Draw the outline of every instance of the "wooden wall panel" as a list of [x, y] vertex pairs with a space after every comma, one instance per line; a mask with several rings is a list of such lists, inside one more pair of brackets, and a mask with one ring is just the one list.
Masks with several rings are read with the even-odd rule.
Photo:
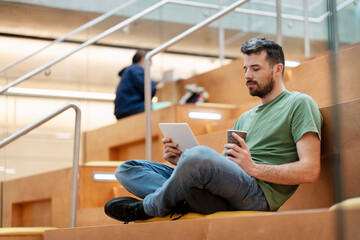
[[[360, 83], [359, 79], [360, 73], [360, 68], [355, 67], [353, 63], [357, 62], [360, 57], [360, 44], [353, 44], [355, 45], [343, 47], [337, 54], [338, 85], [334, 87], [338, 95], [335, 101], [332, 95], [331, 68], [331, 57], [330, 53], [321, 54], [320, 56], [303, 62], [298, 67], [285, 69], [284, 81], [288, 90], [302, 92], [312, 96], [321, 108], [336, 103], [351, 100], [360, 97]], [[243, 60], [239, 59], [234, 61], [227, 65], [185, 80], [179, 81], [174, 84], [165, 87], [164, 91], [176, 92], [176, 95], [180, 97], [184, 94], [184, 85], [191, 83], [195, 83], [206, 88], [210, 96], [208, 102], [234, 104], [240, 107], [244, 106], [243, 110], [247, 110], [260, 103], [258, 98], [250, 96], [244, 80], [243, 64]], [[160, 94], [160, 96], [164, 96], [168, 102], [170, 97], [165, 94]]]
[[186, 84], [195, 83], [199, 86], [205, 87], [209, 94], [208, 102], [215, 103], [220, 103], [240, 105], [244, 103], [254, 102], [258, 102], [258, 99], [251, 96], [250, 95], [245, 83], [243, 67], [243, 59], [235, 60], [229, 64], [203, 74], [197, 75], [191, 78], [177, 82], [178, 96], [182, 96], [185, 92], [184, 87]]
[[[146, 159], [145, 144], [145, 139], [146, 135], [145, 126], [145, 113], [141, 113], [136, 115], [123, 119], [114, 124], [98, 129], [84, 133], [83, 137], [84, 155], [83, 162], [96, 161], [121, 161], [133, 159]], [[191, 119], [187, 116], [189, 111], [201, 111], [222, 113], [222, 120], [234, 118], [237, 111], [236, 107], [232, 105], [214, 105], [204, 104], [200, 105], [188, 104], [183, 105], [174, 105], [170, 107], [158, 110], [152, 112], [152, 127], [153, 143], [152, 160], [158, 162], [163, 162], [163, 145], [161, 141], [163, 136], [158, 126], [159, 122], [187, 122], [192, 129], [195, 135], [205, 134], [208, 130], [207, 125], [211, 123], [219, 122], [219, 120], [207, 120]]]
[[[14, 180], [3, 183], [4, 193], [3, 211], [4, 227], [20, 227], [38, 225], [47, 223], [46, 226], [65, 227], [69, 226], [70, 212], [71, 179], [72, 173], [71, 169], [65, 169], [32, 176]], [[44, 216], [36, 216], [39, 214], [44, 214]], [[52, 210], [48, 211], [50, 206]]]
[[[118, 161], [136, 159], [146, 159], [145, 144], [145, 138], [137, 141], [131, 142], [130, 142], [109, 148], [110, 154], [110, 160], [115, 161], [113, 160]], [[152, 156], [155, 162], [161, 161], [162, 157], [162, 144], [159, 135], [152, 137], [153, 144], [152, 145]]]
[[[92, 161], [126, 160], [128, 160], [134, 157], [137, 158], [137, 155], [124, 156], [121, 152], [120, 154], [117, 149], [124, 148], [124, 145], [144, 141], [146, 135], [145, 122], [145, 113], [141, 113], [120, 120], [117, 123], [84, 133], [83, 138], [83, 147], [84, 151], [83, 158], [83, 162]], [[175, 107], [173, 106], [167, 108], [152, 112], [152, 133], [153, 137], [157, 138], [160, 131], [158, 127], [158, 122], [175, 122]], [[159, 159], [158, 151], [158, 147], [154, 146], [154, 151], [153, 159]], [[145, 155], [145, 147], [142, 152], [139, 153], [139, 157]]]
[[[337, 72], [338, 74], [337, 79], [338, 83], [337, 86], [332, 86], [331, 55], [327, 54], [309, 61], [303, 63], [298, 67], [291, 69], [291, 76], [290, 80], [286, 82], [286, 85], [289, 90], [303, 92], [313, 97], [320, 107], [326, 106], [355, 99], [360, 97], [360, 68], [354, 66], [354, 63], [357, 62], [360, 57], [360, 44], [355, 44], [355, 45], [347, 47], [336, 54], [337, 60]], [[336, 100], [331, 92], [335, 91], [337, 95], [337, 99]]]
[[211, 148], [221, 154], [223, 152], [224, 148], [224, 144], [226, 144], [227, 140], [227, 134], [226, 130], [219, 130], [221, 131], [214, 132], [196, 137], [200, 145], [203, 145]]
[[19, 203], [12, 203], [12, 226], [27, 226], [32, 227], [51, 226], [52, 224], [51, 201], [51, 199], [39, 199], [39, 200], [27, 202]]
[[[66, 169], [59, 170], [10, 181], [4, 183], [3, 227], [28, 227], [41, 226], [64, 227], [69, 227], [70, 223], [71, 185], [72, 171], [71, 167]], [[117, 167], [85, 166], [80, 166], [79, 171], [78, 206], [78, 215], [77, 222], [82, 224], [91, 223], [94, 225], [99, 225], [105, 223], [109, 224], [114, 223], [104, 213], [103, 208], [106, 202], [114, 197], [114, 189], [121, 185], [117, 182], [93, 182], [92, 177], [93, 171], [106, 172], [113, 173]], [[122, 191], [123, 196], [129, 195], [126, 191]], [[92, 220], [82, 218], [87, 218], [92, 217]]]
[[[236, 115], [235, 116], [236, 111], [235, 110], [236, 108], [232, 106], [228, 108], [224, 107], [208, 106], [210, 107], [199, 105], [200, 106], [195, 106], [192, 104], [187, 104], [185, 105], [177, 105], [176, 110], [176, 122], [187, 122], [191, 128], [194, 134], [195, 135], [199, 135], [204, 134], [208, 132], [207, 126], [212, 123], [214, 124], [234, 118]], [[223, 117], [219, 120], [215, 120], [195, 119], [191, 119], [187, 116], [190, 111], [203, 112], [216, 113], [220, 113]]]
[[[95, 208], [92, 208], [78, 209], [77, 227], [93, 226], [112, 225], [117, 224], [118, 226], [120, 222], [107, 216], [104, 212], [104, 207], [99, 207]], [[98, 238], [101, 239], [106, 239], [104, 238]]]
[[93, 171], [99, 172], [114, 173], [117, 167], [99, 167], [81, 166], [79, 169], [79, 174], [80, 178], [79, 178], [78, 201], [78, 209], [90, 208], [103, 207], [108, 200], [112, 199], [114, 194], [113, 192], [113, 188], [120, 185], [118, 182], [106, 181], [93, 181]]

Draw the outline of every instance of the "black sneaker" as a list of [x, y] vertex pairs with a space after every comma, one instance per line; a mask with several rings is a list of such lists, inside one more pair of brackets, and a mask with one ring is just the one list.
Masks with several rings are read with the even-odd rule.
[[141, 220], [145, 220], [153, 217], [147, 215], [144, 210], [143, 203], [142, 201], [131, 197], [118, 197], [120, 198], [115, 198], [107, 202], [104, 208], [106, 215], [117, 220], [122, 221], [126, 224], [132, 221]]
[[199, 189], [194, 187], [189, 190], [185, 196], [186, 201], [189, 206], [196, 212], [204, 214], [209, 214], [220, 211], [230, 211], [231, 209], [226, 199], [222, 198], [223, 197], [216, 196], [210, 193], [207, 190], [203, 189]]
[[[181, 218], [185, 215], [190, 212], [194, 212], [186, 201], [181, 201], [183, 202], [178, 202], [175, 207], [174, 206], [170, 212], [170, 217], [172, 221], [175, 220], [177, 220]], [[180, 215], [174, 218], [173, 217], [174, 215]]]

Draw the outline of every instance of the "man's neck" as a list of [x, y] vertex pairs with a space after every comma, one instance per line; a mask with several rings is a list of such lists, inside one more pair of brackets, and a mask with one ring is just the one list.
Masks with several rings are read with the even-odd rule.
[[274, 86], [274, 89], [268, 94], [262, 98], [261, 99], [262, 105], [263, 105], [271, 101], [281, 94], [282, 92], [286, 90], [284, 84], [279, 84], [278, 86]]

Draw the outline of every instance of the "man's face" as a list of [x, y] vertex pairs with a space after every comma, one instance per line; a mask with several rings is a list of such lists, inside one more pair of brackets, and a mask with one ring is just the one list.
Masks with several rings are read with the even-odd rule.
[[266, 96], [267, 94], [271, 92], [274, 86], [274, 73], [273, 69], [266, 58], [266, 50], [261, 52], [248, 55], [244, 55], [244, 67], [246, 84], [249, 89], [250, 95], [255, 96], [262, 98]]

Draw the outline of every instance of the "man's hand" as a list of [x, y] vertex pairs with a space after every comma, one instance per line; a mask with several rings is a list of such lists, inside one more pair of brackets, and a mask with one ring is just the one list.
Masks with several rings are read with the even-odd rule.
[[255, 178], [265, 181], [279, 184], [290, 185], [294, 185], [308, 183], [314, 183], [317, 179], [320, 173], [320, 154], [321, 144], [317, 134], [313, 132], [307, 132], [297, 141], [296, 146], [299, 158], [299, 160], [294, 162], [279, 165], [257, 164], [253, 162], [249, 150], [246, 145], [244, 140], [235, 134], [234, 137], [239, 141], [241, 148], [233, 144], [226, 144], [224, 147], [229, 149], [223, 153], [231, 155], [235, 157], [228, 156], [227, 158], [236, 163], [247, 172], [247, 173]]
[[182, 151], [177, 148], [178, 146], [178, 144], [173, 142], [171, 138], [166, 137], [162, 139], [162, 143], [164, 144], [163, 151], [163, 156], [165, 160], [174, 165], [177, 165], [177, 163], [182, 153]]
[[223, 153], [228, 154], [227, 158], [232, 161], [239, 165], [242, 169], [250, 175], [252, 176], [252, 173], [256, 166], [256, 165], [252, 160], [252, 158], [249, 150], [245, 142], [241, 137], [234, 133], [232, 133], [232, 135], [239, 143], [241, 147], [235, 144], [225, 144], [224, 147], [228, 149]]

